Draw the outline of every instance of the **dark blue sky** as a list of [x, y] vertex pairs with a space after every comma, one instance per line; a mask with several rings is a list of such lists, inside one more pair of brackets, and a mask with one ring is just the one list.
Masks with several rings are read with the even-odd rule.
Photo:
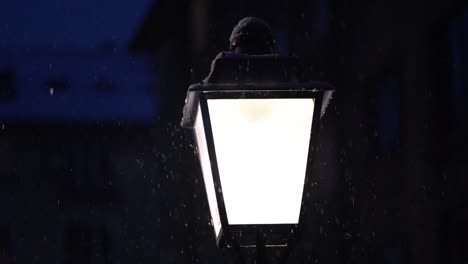
[[26, 47], [31, 48], [91, 48], [110, 41], [114, 42], [117, 48], [125, 48], [140, 24], [151, 4], [152, 0], [47, 0], [1, 0], [0, 5], [0, 48]]

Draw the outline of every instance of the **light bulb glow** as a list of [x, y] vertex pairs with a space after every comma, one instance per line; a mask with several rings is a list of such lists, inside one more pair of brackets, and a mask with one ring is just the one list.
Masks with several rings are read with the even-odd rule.
[[297, 224], [299, 219], [309, 148], [310, 137], [314, 107], [314, 98], [289, 98], [287, 99], [208, 99], [208, 105], [216, 155], [227, 216], [229, 224], [239, 225], [244, 224]]

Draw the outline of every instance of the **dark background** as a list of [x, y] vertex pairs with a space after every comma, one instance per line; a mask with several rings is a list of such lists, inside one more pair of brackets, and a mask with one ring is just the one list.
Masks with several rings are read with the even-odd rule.
[[320, 132], [320, 152], [314, 167], [314, 193], [307, 194], [312, 205], [300, 243], [291, 254], [289, 263], [468, 263], [468, 178], [467, 165], [468, 5], [461, 1], [428, 0], [355, 0], [264, 1], [260, 0], [220, 1], [211, 0], [67, 1], [62, 0], [14, 1], [2, 0], [0, 4], [0, 263], [222, 263], [230, 258], [216, 248], [204, 191], [190, 133], [178, 127], [188, 84], [204, 79], [215, 54], [228, 48], [228, 37], [236, 22], [246, 16], [258, 16], [269, 22], [277, 39], [279, 53], [298, 55], [309, 79], [327, 81], [337, 87]]

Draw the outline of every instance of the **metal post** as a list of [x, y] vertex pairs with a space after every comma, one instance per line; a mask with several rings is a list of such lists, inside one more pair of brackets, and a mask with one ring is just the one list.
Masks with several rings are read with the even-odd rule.
[[256, 260], [255, 264], [266, 264], [265, 259], [265, 242], [263, 234], [259, 232], [260, 233], [257, 233], [256, 252]]

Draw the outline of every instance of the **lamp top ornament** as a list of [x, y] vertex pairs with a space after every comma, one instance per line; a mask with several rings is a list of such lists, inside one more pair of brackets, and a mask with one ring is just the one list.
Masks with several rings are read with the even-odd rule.
[[275, 52], [276, 48], [276, 42], [274, 38], [270, 27], [267, 22], [259, 18], [253, 17], [247, 17], [240, 20], [233, 30], [231, 34], [229, 39], [230, 43], [230, 50], [235, 53], [240, 53], [252, 55], [271, 54]]
[[303, 81], [302, 68], [297, 57], [293, 56], [285, 56], [277, 53], [276, 42], [270, 26], [262, 19], [254, 17], [247, 17], [240, 20], [234, 28], [229, 38], [230, 50], [220, 52], [213, 60], [209, 74], [203, 81], [190, 85], [186, 98], [181, 125], [187, 128], [193, 128], [197, 114], [200, 94], [217, 93], [231, 94], [236, 91], [249, 92], [271, 96], [275, 95], [282, 97], [278, 93], [285, 92], [294, 94], [309, 91], [319, 94], [323, 94], [323, 103], [319, 103], [323, 115], [333, 92], [334, 88], [327, 83], [310, 81]]

